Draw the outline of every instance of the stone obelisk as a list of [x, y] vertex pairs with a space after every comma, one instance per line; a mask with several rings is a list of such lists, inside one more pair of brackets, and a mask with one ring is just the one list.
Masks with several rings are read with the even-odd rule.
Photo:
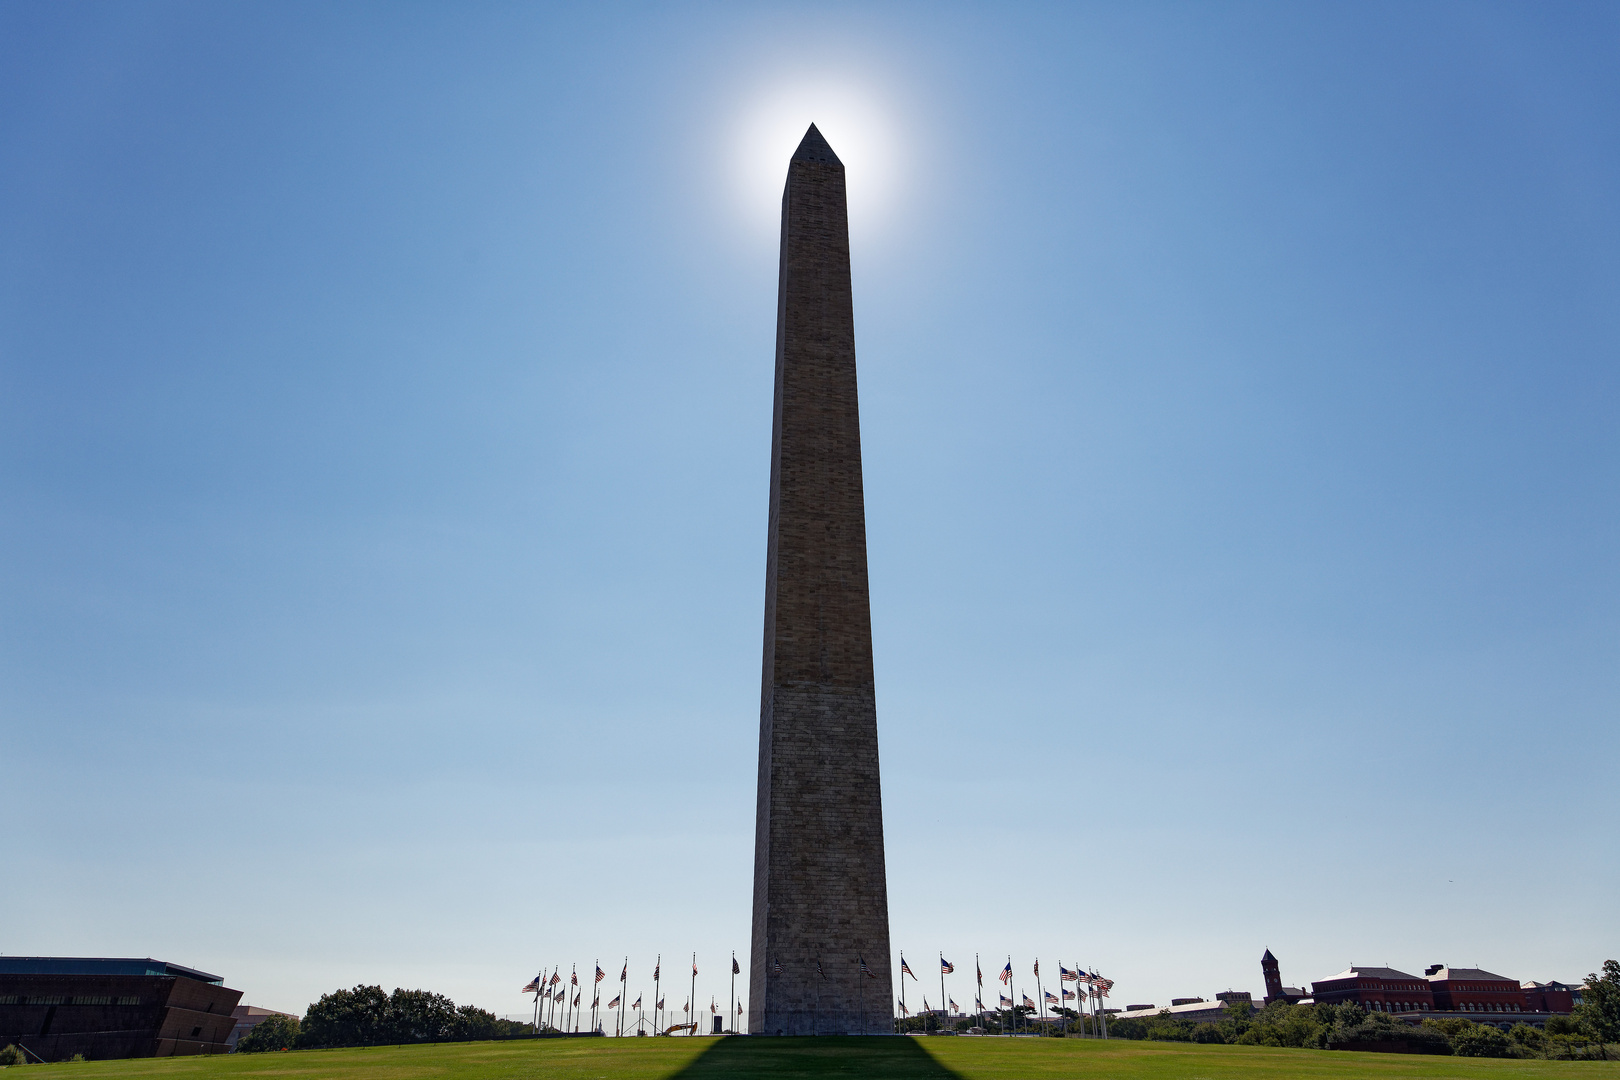
[[789, 162], [782, 212], [766, 591], [748, 1031], [757, 1034], [886, 1034], [892, 1031], [892, 990], [844, 167], [813, 124]]

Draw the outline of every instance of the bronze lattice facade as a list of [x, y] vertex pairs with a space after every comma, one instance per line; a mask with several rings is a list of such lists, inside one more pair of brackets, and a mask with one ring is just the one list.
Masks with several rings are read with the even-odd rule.
[[159, 961], [67, 958], [0, 957], [0, 1045], [19, 1044], [34, 1058], [62, 1062], [79, 1053], [89, 1060], [224, 1053], [235, 1022], [231, 1012], [238, 1005], [242, 991], [225, 988], [217, 978]]

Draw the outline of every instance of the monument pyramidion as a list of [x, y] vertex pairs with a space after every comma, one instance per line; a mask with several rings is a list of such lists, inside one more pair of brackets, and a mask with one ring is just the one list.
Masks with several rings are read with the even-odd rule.
[[892, 989], [844, 165], [813, 124], [789, 162], [782, 212], [766, 587], [748, 1031], [770, 1035], [890, 1033], [892, 1029]]

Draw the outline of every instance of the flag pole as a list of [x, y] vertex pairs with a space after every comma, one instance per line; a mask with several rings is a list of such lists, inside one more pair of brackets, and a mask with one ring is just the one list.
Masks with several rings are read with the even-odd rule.
[[976, 986], [976, 1010], [981, 1028], [984, 1023], [984, 1008], [982, 1000], [982, 967], [980, 956], [977, 952], [975, 958]]
[[661, 952], [655, 964], [655, 995], [654, 1018], [654, 1035], [660, 1030], [658, 1017], [662, 1000], [660, 991], [661, 957]]
[[[900, 982], [902, 1018], [909, 1015], [906, 1005], [904, 980], [906, 969], [903, 953], [903, 951], [900, 951], [900, 958], [902, 962], [900, 970], [899, 982]], [[898, 1029], [902, 1021], [901, 1019], [896, 1019], [896, 1028]]]
[[[1013, 1025], [1013, 1033], [1017, 1034], [1019, 1017], [1018, 1006], [1018, 995], [1014, 986], [1016, 975], [1014, 974], [1008, 979], [1008, 987], [1009, 993], [1012, 1003]], [[1007, 961], [1009, 969], [1011, 968], [1010, 957], [1010, 953]]]
[[730, 1003], [728, 1007], [728, 1015], [727, 1019], [734, 1035], [736, 1032], [737, 1024], [735, 1019], [736, 1015], [735, 982], [738, 968], [734, 949], [733, 951], [732, 960], [732, 969], [730, 981]]
[[689, 1035], [696, 1035], [695, 1004], [695, 980], [697, 972], [697, 967], [695, 961], [695, 951], [692, 955], [691, 1004], [690, 1012], [688, 1014], [688, 1020], [692, 1025]]
[[949, 1012], [948, 1005], [949, 999], [946, 994], [944, 977], [945, 971], [945, 964], [941, 951], [939, 955], [940, 970], [942, 1013], [941, 1030], [944, 1030], [945, 1022], [949, 1017]]
[[628, 961], [626, 955], [621, 972], [621, 984], [619, 1024], [618, 1037], [624, 1037], [624, 1017], [626, 1004], [624, 999], [627, 995], [627, 969]]

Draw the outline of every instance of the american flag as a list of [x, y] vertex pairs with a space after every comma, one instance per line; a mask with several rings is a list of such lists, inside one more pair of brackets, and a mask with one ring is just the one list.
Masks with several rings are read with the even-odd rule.
[[543, 979], [543, 972], [521, 988], [520, 993], [534, 992], [538, 993]]
[[909, 1011], [902, 1001], [899, 1005], [900, 1012], [904, 1015], [909, 1015]]
[[1077, 981], [1080, 973], [1066, 969], [1060, 964], [1060, 977], [1061, 981], [1070, 982]]
[[1028, 995], [1024, 993], [1023, 998], [1023, 1002], [1026, 1007], [1032, 1008], [1036, 1008], [1036, 1003], [1030, 999]]
[[740, 974], [740, 967], [735, 957], [733, 957], [732, 970], [732, 975]]
[[660, 977], [661, 961], [655, 965], [654, 978], [657, 982]]
[[1006, 1008], [1014, 1007], [1014, 1001], [1009, 997], [1003, 994], [999, 996], [999, 1003], [1001, 1007]]
[[560, 982], [560, 976], [555, 970], [549, 981], [549, 984], [554, 986]]
[[978, 986], [982, 987], [982, 969], [976, 959], [976, 981]]
[[815, 962], [816, 971], [819, 977], [825, 979], [826, 977], [819, 957]]
[[910, 975], [915, 981], [916, 977], [905, 960], [902, 954], [901, 961], [901, 970], [903, 975]]
[[1044, 991], [1044, 998], [1047, 1004], [1059, 1004], [1059, 1000], [1051, 991]]
[[1034, 975], [1039, 976], [1039, 964], [1037, 959], [1033, 965], [1033, 971]]
[[859, 970], [861, 975], [870, 978], [876, 978], [875, 974], [865, 963], [863, 957], [858, 956]]
[[600, 1007], [600, 998], [598, 993], [593, 998], [593, 1000], [591, 1008], [594, 1009]]
[[686, 1002], [688, 1003], [683, 1004], [683, 1013], [690, 1013], [690, 1002]]
[[714, 999], [715, 998], [711, 998], [711, 1014], [717, 1015], [717, 1005]]
[[931, 1010], [930, 1009], [925, 995], [923, 998], [923, 1004], [925, 1013]]
[[617, 996], [607, 1004], [607, 1009], [610, 1010], [617, 1008], [621, 997]]
[[1010, 960], [999, 976], [999, 980], [1004, 983], [1010, 983], [1013, 974], [1010, 962]]
[[605, 977], [605, 972], [600, 967], [598, 963], [595, 968], [595, 976], [594, 981], [598, 983], [602, 981]]
[[665, 1006], [665, 999], [661, 998], [656, 1002], [655, 1008], [657, 1010], [663, 1010]]
[[740, 1017], [744, 1011], [743, 1003], [739, 1001], [737, 1008], [737, 1013]]
[[698, 970], [697, 966], [695, 962], [695, 958], [694, 956], [692, 971], [693, 976], [696, 976], [698, 974]]
[[955, 1010], [959, 1011], [959, 1006], [955, 1003], [953, 999], [947, 998], [950, 1011], [951, 1010]]
[[1062, 998], [1065, 1000], [1071, 1000], [1075, 998], [1075, 992], [1067, 989], [1062, 990]]
[[578, 986], [577, 972], [571, 972], [570, 979], [570, 983], [575, 986]]
[[626, 960], [622, 969], [620, 981], [622, 983], [627, 981], [627, 960]]
[[639, 1010], [642, 1006], [642, 996], [638, 993], [638, 999], [629, 1007]]
[[574, 1007], [578, 1007], [580, 1004], [580, 995], [577, 991], [574, 995], [573, 1001], [572, 1003]]
[[779, 959], [773, 961], [772, 970], [772, 974], [778, 976], [783, 975], [783, 968]]
[[947, 961], [941, 956], [941, 970], [942, 974], [949, 974], [954, 972], [954, 965]]

